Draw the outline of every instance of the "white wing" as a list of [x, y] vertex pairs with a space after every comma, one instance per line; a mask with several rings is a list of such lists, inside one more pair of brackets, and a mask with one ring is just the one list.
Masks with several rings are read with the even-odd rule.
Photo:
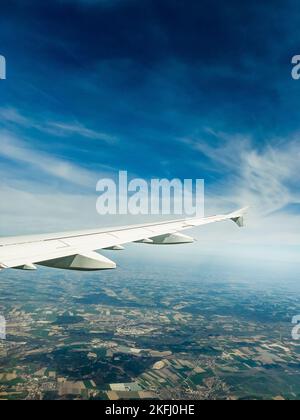
[[247, 209], [245, 208], [226, 215], [221, 215], [202, 218], [196, 218], [130, 226], [100, 230], [89, 230], [74, 232], [45, 235], [41, 235], [18, 237], [0, 238], [0, 269], [15, 268], [31, 270], [36, 268], [34, 264], [73, 270], [99, 270], [116, 268], [116, 263], [95, 252], [95, 250], [106, 249], [112, 249], [117, 250], [122, 249], [123, 244], [134, 242], [159, 245], [173, 245], [194, 242], [191, 237], [178, 233], [194, 227], [227, 220], [233, 220], [239, 227], [243, 226], [243, 217]]

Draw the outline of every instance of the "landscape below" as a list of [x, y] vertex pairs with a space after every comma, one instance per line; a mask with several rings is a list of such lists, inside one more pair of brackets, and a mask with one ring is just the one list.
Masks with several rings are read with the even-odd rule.
[[278, 282], [258, 281], [259, 274], [254, 274], [254, 280], [239, 278], [229, 269], [220, 274], [208, 268], [204, 274], [194, 268], [184, 272], [175, 268], [142, 264], [137, 271], [124, 268], [112, 273], [88, 274], [41, 269], [36, 273], [27, 274], [11, 271], [1, 275], [0, 288], [0, 313], [7, 318], [7, 340], [0, 341], [0, 399], [238, 399], [300, 399], [300, 342], [291, 340], [292, 317], [300, 313], [300, 300], [293, 281]]

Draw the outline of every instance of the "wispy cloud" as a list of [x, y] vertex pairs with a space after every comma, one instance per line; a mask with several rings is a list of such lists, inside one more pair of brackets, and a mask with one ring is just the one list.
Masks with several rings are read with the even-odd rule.
[[29, 127], [34, 125], [32, 121], [28, 118], [21, 114], [16, 108], [10, 107], [1, 107], [0, 110], [0, 117], [2, 124], [5, 123], [10, 123], [17, 124], [22, 126]]
[[[250, 204], [255, 212], [265, 215], [282, 209], [290, 204], [299, 203], [300, 197], [296, 185], [300, 180], [300, 175], [298, 169], [300, 154], [300, 144], [297, 139], [298, 135], [284, 141], [274, 141], [256, 147], [254, 140], [250, 136], [232, 135], [210, 131], [213, 135], [210, 141], [185, 138], [181, 141], [211, 161], [211, 169], [225, 175], [214, 187], [214, 192], [229, 202], [235, 202], [240, 205]], [[226, 172], [230, 175], [225, 178]]]
[[91, 172], [77, 165], [62, 159], [60, 159], [46, 153], [36, 150], [25, 141], [18, 138], [9, 133], [2, 130], [0, 134], [1, 141], [0, 156], [15, 162], [19, 162], [28, 165], [37, 171], [35, 176], [38, 176], [38, 171], [66, 181], [77, 185], [91, 188], [96, 184], [97, 176]]
[[[284, 139], [273, 138], [263, 143], [257, 143], [253, 137], [245, 135], [232, 135], [208, 130], [210, 136], [203, 134], [203, 138], [187, 137], [180, 141], [195, 152], [194, 160], [205, 158], [205, 163], [214, 173], [218, 173], [218, 180], [211, 185], [207, 186], [206, 205], [207, 213], [218, 212], [222, 209], [230, 209], [247, 205], [251, 205], [247, 218], [247, 228], [243, 230], [232, 230], [231, 226], [227, 224], [210, 227], [199, 232], [198, 238], [208, 252], [214, 252], [224, 256], [233, 254], [238, 257], [247, 261], [278, 261], [293, 262], [297, 261], [300, 250], [300, 238], [299, 215], [291, 210], [295, 205], [299, 210], [300, 196], [300, 176], [299, 169], [300, 149], [299, 134], [297, 133]], [[217, 243], [221, 244], [219, 249]]]
[[2, 107], [0, 110], [0, 119], [2, 124], [12, 124], [27, 128], [33, 128], [42, 132], [54, 135], [54, 136], [65, 137], [77, 136], [89, 139], [102, 141], [111, 144], [115, 143], [117, 141], [116, 137], [87, 127], [77, 121], [67, 122], [48, 120], [40, 118], [39, 121], [31, 117], [28, 117], [24, 115], [17, 109], [13, 107]]
[[69, 123], [55, 122], [48, 122], [45, 128], [48, 132], [52, 133], [59, 136], [65, 136], [76, 135], [87, 138], [95, 140], [100, 140], [109, 143], [114, 143], [116, 140], [116, 138], [110, 135], [93, 130], [88, 128], [81, 124], [77, 123], [67, 124]]

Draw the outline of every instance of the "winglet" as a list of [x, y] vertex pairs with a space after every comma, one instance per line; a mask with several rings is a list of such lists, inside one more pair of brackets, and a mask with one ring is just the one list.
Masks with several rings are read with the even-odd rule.
[[249, 208], [248, 206], [230, 214], [229, 217], [232, 221], [236, 223], [239, 227], [244, 227], [244, 216], [247, 212]]

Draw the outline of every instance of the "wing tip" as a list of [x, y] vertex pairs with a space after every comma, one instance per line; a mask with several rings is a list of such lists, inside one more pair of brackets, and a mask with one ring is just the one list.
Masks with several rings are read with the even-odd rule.
[[245, 225], [245, 221], [244, 217], [247, 213], [250, 207], [251, 206], [247, 206], [242, 208], [241, 209], [230, 214], [229, 217], [233, 222], [237, 224], [238, 227], [244, 227]]

